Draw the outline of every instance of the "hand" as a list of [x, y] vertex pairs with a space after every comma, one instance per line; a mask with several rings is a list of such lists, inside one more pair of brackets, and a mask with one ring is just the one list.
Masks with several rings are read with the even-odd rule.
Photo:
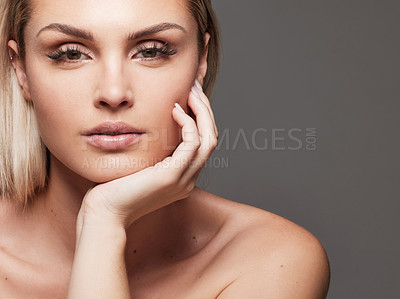
[[188, 197], [195, 186], [198, 175], [209, 157], [217, 145], [218, 133], [209, 100], [203, 92], [197, 80], [190, 93], [188, 99], [188, 105], [196, 117], [197, 123], [178, 106], [171, 111], [174, 119], [182, 129], [182, 141], [172, 155], [153, 166], [144, 169], [138, 172], [109, 182], [97, 185], [86, 193], [78, 216], [77, 227], [78, 236], [83, 223], [83, 219], [87, 217], [93, 217], [101, 221], [109, 221], [113, 224], [127, 228], [136, 220], [142, 216], [181, 199]]

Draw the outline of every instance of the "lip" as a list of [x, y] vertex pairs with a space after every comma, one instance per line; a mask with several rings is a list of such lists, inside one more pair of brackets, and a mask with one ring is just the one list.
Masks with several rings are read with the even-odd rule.
[[106, 150], [114, 150], [123, 149], [135, 144], [139, 142], [142, 134], [145, 133], [121, 121], [116, 122], [106, 122], [99, 125], [89, 130], [83, 132], [83, 136], [86, 140], [87, 143], [95, 147]]
[[101, 124], [89, 130], [85, 131], [84, 131], [83, 135], [85, 136], [96, 135], [115, 135], [131, 133], [143, 133], [143, 132], [123, 122], [119, 121], [109, 121]]

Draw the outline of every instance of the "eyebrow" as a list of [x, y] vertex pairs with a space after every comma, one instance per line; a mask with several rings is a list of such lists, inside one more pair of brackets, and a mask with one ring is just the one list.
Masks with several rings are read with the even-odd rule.
[[[67, 35], [68, 35], [80, 38], [91, 41], [94, 41], [94, 35], [89, 31], [83, 30], [70, 25], [63, 24], [57, 23], [53, 23], [44, 27], [37, 33], [36, 37], [38, 37], [42, 32], [47, 30], [58, 31]], [[151, 26], [132, 33], [128, 34], [127, 40], [133, 40], [138, 39], [142, 37], [157, 33], [158, 32], [173, 29], [178, 29], [186, 33], [185, 28], [180, 25], [173, 23], [163, 22], [165, 23], [156, 24]]]

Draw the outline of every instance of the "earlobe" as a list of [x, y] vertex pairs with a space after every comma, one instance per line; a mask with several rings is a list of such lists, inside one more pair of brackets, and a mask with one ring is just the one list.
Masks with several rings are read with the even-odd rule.
[[197, 80], [199, 81], [202, 86], [204, 82], [204, 78], [207, 72], [207, 67], [208, 67], [207, 63], [208, 51], [208, 46], [210, 38], [210, 34], [209, 33], [205, 33], [204, 37], [205, 41], [205, 46], [204, 51], [201, 56], [200, 60], [199, 65], [197, 76]]
[[17, 43], [13, 40], [8, 41], [9, 52], [9, 56], [14, 69], [20, 87], [22, 91], [23, 96], [26, 100], [31, 101], [31, 96], [27, 79], [24, 63], [20, 57], [19, 54], [18, 47]]

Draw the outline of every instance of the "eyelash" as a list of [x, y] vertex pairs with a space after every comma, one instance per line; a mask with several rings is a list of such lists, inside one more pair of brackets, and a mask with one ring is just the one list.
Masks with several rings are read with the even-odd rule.
[[[143, 55], [147, 51], [156, 51], [156, 56], [159, 52], [162, 55], [151, 58], [144, 57], [138, 58], [142, 61], [155, 61], [161, 59], [166, 59], [170, 56], [175, 55], [179, 50], [171, 48], [168, 42], [163, 43], [160, 48], [157, 43], [153, 42], [152, 46], [143, 45], [139, 46], [137, 53], [138, 54], [142, 53]], [[63, 59], [62, 56], [73, 53], [78, 54], [82, 54], [86, 56], [90, 56], [90, 52], [86, 52], [82, 50], [80, 50], [79, 46], [67, 46], [66, 50], [58, 49], [51, 53], [45, 55], [59, 63], [76, 63], [81, 61], [80, 59], [76, 60]]]
[[[86, 55], [90, 55], [90, 53], [80, 50], [78, 46], [67, 46], [67, 48], [65, 50], [57, 49], [52, 53], [50, 53], [45, 55], [51, 59], [55, 60], [58, 62], [65, 62], [69, 60], [67, 59], [61, 59], [61, 57], [70, 53], [74, 53]], [[70, 61], [69, 63], [76, 63], [71, 60]]]
[[[161, 57], [166, 58], [167, 56], [171, 56], [177, 53], [177, 49], [172, 49], [167, 41], [161, 47], [157, 47], [157, 43], [155, 42], [152, 43], [154, 44], [150, 47], [149, 47], [146, 45], [141, 45], [138, 49], [138, 53], [142, 53], [149, 50], [156, 50], [157, 53], [161, 53], [163, 55], [159, 56], [155, 56], [157, 57]], [[145, 60], [149, 58], [144, 58]], [[153, 60], [155, 59], [153, 58], [152, 58]]]

